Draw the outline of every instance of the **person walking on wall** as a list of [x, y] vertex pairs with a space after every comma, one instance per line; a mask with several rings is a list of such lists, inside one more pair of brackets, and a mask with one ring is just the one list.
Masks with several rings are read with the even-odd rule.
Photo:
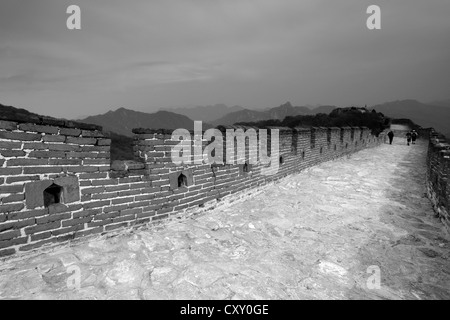
[[412, 144], [415, 144], [415, 142], [418, 136], [418, 133], [414, 130], [412, 130], [411, 134]]
[[411, 132], [407, 132], [406, 135], [407, 141], [407, 145], [409, 146], [411, 142], [412, 136]]
[[394, 135], [393, 131], [392, 130], [388, 132], [389, 142], [389, 144], [392, 144]]

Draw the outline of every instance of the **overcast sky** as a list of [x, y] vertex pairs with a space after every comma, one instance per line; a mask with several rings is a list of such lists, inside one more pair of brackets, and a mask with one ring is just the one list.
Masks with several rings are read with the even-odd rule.
[[[332, 104], [340, 106], [372, 104], [409, 98], [425, 101], [450, 98], [450, 0], [342, 0], [103, 0], [0, 0], [0, 103], [28, 109], [36, 113], [69, 118], [102, 113], [122, 107], [150, 112], [166, 107], [223, 103], [253, 108], [275, 107], [289, 100], [293, 105]], [[71, 3], [81, 7], [81, 30], [68, 30], [66, 9]], [[367, 7], [373, 4], [381, 6], [381, 30], [367, 30]]]

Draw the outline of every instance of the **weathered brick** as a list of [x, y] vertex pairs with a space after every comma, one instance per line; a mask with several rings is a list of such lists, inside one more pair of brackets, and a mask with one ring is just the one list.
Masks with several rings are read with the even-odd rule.
[[77, 166], [73, 167], [67, 167], [67, 171], [70, 172], [78, 173], [81, 172], [94, 172], [98, 171], [98, 167], [88, 166]]
[[16, 203], [18, 204], [14, 204], [0, 205], [0, 213], [2, 213], [18, 211], [22, 210], [24, 208], [24, 204], [22, 203]]
[[114, 211], [112, 212], [105, 213], [103, 214], [99, 214], [94, 217], [95, 221], [102, 220], [111, 219], [120, 216], [120, 213], [118, 211]]
[[54, 173], [59, 173], [64, 171], [62, 167], [26, 167], [23, 169], [24, 174], [35, 174]]
[[83, 204], [83, 209], [88, 209], [100, 207], [106, 206], [110, 204], [110, 200], [105, 200], [101, 201], [97, 201], [86, 203]]
[[92, 183], [93, 186], [108, 185], [116, 185], [118, 184], [118, 180], [116, 179], [107, 179], [105, 180], [93, 180]]
[[155, 211], [151, 210], [152, 211], [140, 212], [142, 213], [137, 213], [136, 217], [139, 219], [140, 218], [151, 217], [155, 215], [156, 214]]
[[61, 214], [53, 214], [37, 218], [36, 219], [36, 223], [39, 224], [44, 224], [52, 222], [57, 221], [68, 219], [72, 218], [71, 217], [71, 213], [63, 213]]
[[129, 209], [121, 210], [120, 213], [121, 216], [128, 215], [134, 215], [142, 212], [142, 208], [135, 208], [133, 209]]
[[88, 216], [83, 218], [73, 219], [67, 220], [62, 222], [62, 227], [66, 227], [76, 225], [78, 225], [90, 222], [93, 218], [92, 216]]
[[0, 193], [15, 193], [22, 192], [23, 190], [23, 186], [22, 184], [20, 185], [0, 185]]
[[139, 189], [143, 188], [150, 187], [150, 183], [146, 182], [141, 182], [139, 183], [131, 183], [130, 185], [131, 189]]
[[31, 151], [29, 155], [29, 158], [65, 158], [65, 153], [61, 151]]
[[60, 133], [61, 135], [74, 136], [79, 136], [81, 134], [81, 130], [80, 129], [66, 128], [60, 128]]
[[149, 187], [141, 189], [142, 193], [145, 194], [155, 194], [163, 190], [162, 189], [161, 187]]
[[22, 173], [22, 168], [0, 168], [0, 175], [18, 175]]
[[31, 219], [21, 220], [14, 222], [15, 225], [14, 228], [18, 229], [33, 225], [35, 225], [35, 218], [29, 218]]
[[147, 206], [143, 208], [144, 213], [145, 212], [154, 211], [159, 209], [163, 207], [162, 206], [161, 204], [157, 205], [159, 204], [154, 204]]
[[130, 189], [130, 187], [127, 183], [127, 185], [109, 186], [106, 186], [105, 189], [106, 192], [121, 191]]
[[76, 232], [75, 234], [75, 238], [83, 237], [86, 236], [94, 234], [97, 234], [103, 232], [103, 226], [99, 226], [101, 227], [96, 227], [94, 228], [81, 231]]
[[122, 216], [115, 218], [113, 218], [113, 223], [115, 223], [119, 222], [135, 220], [136, 218], [136, 216], [134, 215], [124, 215], [126, 216]]
[[133, 202], [128, 205], [129, 208], [132, 208], [141, 207], [147, 206], [151, 203], [148, 201], [142, 201], [140, 202]]
[[119, 196], [122, 197], [134, 195], [138, 195], [142, 193], [138, 188], [137, 190], [135, 190], [123, 191], [119, 192]]
[[25, 195], [23, 194], [11, 194], [11, 195], [1, 198], [1, 200], [3, 204], [8, 203], [16, 202], [21, 201], [25, 199]]
[[127, 222], [123, 222], [121, 223], [120, 223], [112, 225], [107, 225], [105, 226], [105, 230], [108, 231], [120, 228], [125, 227], [127, 226]]
[[44, 224], [34, 226], [26, 228], [25, 227], [25, 232], [27, 235], [49, 230], [59, 228], [61, 225], [61, 221], [55, 221], [55, 222]]
[[6, 183], [13, 183], [17, 182], [28, 181], [39, 180], [39, 176], [35, 175], [33, 176], [26, 176], [8, 177], [6, 179]]
[[11, 130], [16, 130], [17, 128], [17, 122], [6, 121], [0, 120], [0, 129]]
[[82, 161], [81, 159], [49, 159], [48, 162], [49, 165], [81, 165]]
[[140, 182], [141, 180], [141, 178], [137, 177], [130, 177], [126, 178], [120, 178], [119, 180], [119, 184], [123, 184], [136, 182]]
[[47, 159], [30, 159], [26, 158], [28, 159], [11, 159], [7, 161], [7, 166], [30, 166], [43, 165], [47, 165], [49, 164]]
[[8, 214], [8, 219], [11, 220], [27, 219], [34, 218], [36, 217], [45, 215], [49, 213], [48, 207], [44, 209], [41, 209], [28, 211], [14, 212]]
[[109, 152], [111, 147], [107, 146], [87, 145], [86, 145], [81, 145], [80, 148], [81, 151], [86, 152]]
[[3, 257], [15, 254], [16, 252], [16, 250], [12, 248], [8, 249], [2, 250], [0, 250], [0, 257]]
[[22, 143], [20, 142], [14, 142], [0, 141], [0, 149], [21, 149], [22, 145]]
[[104, 208], [103, 211], [103, 212], [107, 213], [112, 211], [116, 211], [123, 210], [128, 208], [128, 205], [126, 204], [121, 204], [123, 205], [109, 206]]
[[123, 198], [113, 199], [112, 202], [113, 205], [118, 204], [133, 202], [134, 198], [135, 197], [125, 197], [127, 198]]
[[107, 146], [111, 145], [111, 139], [98, 139], [97, 144], [97, 145], [102, 146]]
[[79, 151], [79, 146], [66, 144], [64, 143], [60, 143], [62, 144], [50, 144], [48, 145], [48, 149], [52, 151]]
[[26, 243], [28, 239], [27, 237], [23, 237], [19, 238], [15, 238], [8, 240], [0, 241], [0, 248], [5, 248], [17, 245]]
[[35, 234], [31, 235], [30, 239], [32, 240], [30, 241], [36, 241], [50, 238], [52, 234], [53, 233], [51, 231], [43, 232], [43, 233]]
[[26, 155], [26, 153], [22, 150], [0, 150], [0, 155], [1, 155], [5, 157], [22, 157]]
[[78, 212], [74, 212], [73, 215], [73, 217], [74, 219], [88, 216], [94, 216], [101, 213], [102, 212], [102, 208], [97, 208], [95, 209], [87, 210], [83, 210]]
[[93, 138], [82, 138], [72, 137], [68, 136], [66, 140], [66, 143], [78, 144], [83, 145], [95, 145], [97, 141], [97, 139]]
[[158, 199], [153, 199], [152, 202], [152, 204], [162, 204], [167, 202], [167, 199], [165, 198], [156, 198]]
[[116, 197], [117, 195], [117, 193], [102, 193], [100, 194], [93, 194], [92, 197], [93, 201], [95, 199], [112, 199]]
[[0, 138], [13, 140], [30, 141], [38, 141], [42, 138], [41, 134], [24, 133], [20, 132], [8, 132], [0, 131]]
[[162, 215], [161, 214], [170, 212], [174, 211], [174, 208], [173, 207], [169, 207], [167, 208], [163, 208], [156, 211], [157, 216], [158, 215]]
[[41, 142], [24, 142], [23, 145], [23, 149], [32, 150], [48, 150], [48, 144]]
[[107, 159], [84, 159], [83, 162], [84, 165], [110, 165], [110, 161]]
[[105, 188], [101, 186], [102, 187], [94, 187], [81, 189], [81, 193], [84, 194], [89, 194], [100, 193], [104, 192]]
[[110, 152], [99, 152], [96, 157], [96, 158], [100, 158], [109, 159], [110, 157]]
[[49, 126], [45, 126], [28, 123], [22, 123], [24, 124], [19, 124], [19, 129], [23, 131], [27, 131], [43, 133], [56, 134], [58, 133], [58, 128], [56, 127]]
[[49, 213], [51, 215], [57, 214], [70, 211], [70, 209], [67, 205], [60, 203], [56, 204], [53, 204], [48, 207]]
[[62, 135], [46, 135], [43, 137], [43, 141], [46, 142], [65, 142], [66, 137]]
[[84, 226], [83, 224], [79, 224], [77, 225], [76, 225], [68, 227], [55, 230], [51, 232], [53, 236], [57, 236], [63, 234], [71, 233], [76, 231], [83, 230]]
[[79, 175], [79, 179], [105, 179], [107, 177], [107, 173], [84, 173]]
[[104, 135], [103, 133], [99, 131], [83, 130], [82, 131], [81, 135], [84, 137], [104, 137]]
[[112, 221], [112, 219], [105, 219], [107, 220], [102, 220], [91, 222], [87, 224], [88, 228], [99, 227], [99, 226], [103, 226], [107, 224], [110, 224]]
[[8, 230], [10, 231], [0, 232], [0, 241], [7, 240], [14, 238], [19, 237], [21, 233], [20, 234], [20, 230]]
[[89, 158], [97, 158], [98, 156], [98, 154], [97, 153], [89, 152], [76, 152], [70, 151], [72, 152], [67, 152], [66, 155], [67, 158], [82, 158], [80, 159]]

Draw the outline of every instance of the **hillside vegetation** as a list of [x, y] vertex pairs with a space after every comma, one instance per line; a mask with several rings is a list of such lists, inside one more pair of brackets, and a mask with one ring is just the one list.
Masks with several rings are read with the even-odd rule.
[[390, 120], [381, 113], [363, 108], [352, 107], [350, 108], [337, 108], [328, 114], [321, 113], [316, 115], [308, 115], [290, 116], [286, 117], [282, 120], [275, 119], [256, 122], [241, 122], [235, 124], [262, 127], [269, 126], [278, 126], [294, 128], [297, 127], [327, 127], [364, 126], [371, 129], [372, 134], [377, 135], [382, 131], [389, 126]]

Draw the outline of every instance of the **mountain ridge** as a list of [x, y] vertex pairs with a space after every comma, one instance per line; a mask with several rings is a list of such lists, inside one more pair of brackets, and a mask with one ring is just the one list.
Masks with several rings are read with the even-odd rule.
[[[91, 116], [77, 121], [94, 124], [102, 126], [104, 130], [131, 137], [133, 136], [132, 129], [137, 128], [164, 129], [173, 129], [184, 128], [190, 130], [194, 130], [194, 121], [186, 116], [171, 112], [170, 111], [160, 110], [154, 113], [148, 113], [127, 109], [122, 107], [115, 110], [111, 110], [103, 114]], [[203, 128], [206, 129], [211, 128], [211, 124], [203, 123]]]
[[239, 111], [243, 110], [244, 108], [237, 105], [230, 107], [224, 104], [216, 104], [214, 105], [202, 106], [188, 107], [182, 108], [184, 107], [174, 108], [161, 108], [160, 111], [168, 111], [187, 116], [191, 119], [198, 121], [211, 122], [226, 115], [232, 112]]
[[429, 127], [433, 127], [436, 131], [440, 132], [450, 138], [450, 108], [445, 106], [440, 106], [423, 103], [413, 99], [406, 99], [404, 100], [398, 100], [387, 102], [370, 107], [370, 109], [374, 109], [378, 112], [381, 112], [387, 116], [393, 118], [405, 118], [410, 119], [414, 122], [425, 128]]
[[235, 123], [242, 122], [254, 122], [273, 119], [283, 120], [286, 116], [309, 115], [313, 115], [319, 113], [325, 113], [327, 114], [337, 107], [335, 106], [321, 106], [311, 109], [305, 106], [292, 106], [291, 102], [287, 102], [277, 107], [274, 107], [269, 109], [261, 110], [254, 110], [246, 109], [234, 112], [227, 115], [223, 117], [211, 122], [211, 124], [215, 126], [220, 125], [231, 125]]

